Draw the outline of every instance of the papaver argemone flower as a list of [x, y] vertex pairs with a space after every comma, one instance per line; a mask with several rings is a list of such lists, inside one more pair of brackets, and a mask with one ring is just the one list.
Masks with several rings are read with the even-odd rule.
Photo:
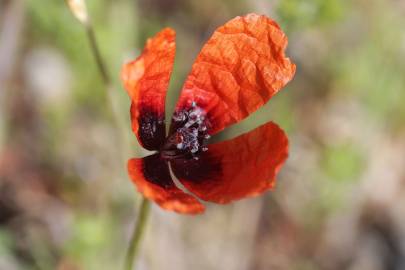
[[[293, 78], [295, 66], [284, 54], [288, 39], [274, 20], [253, 13], [242, 17], [236, 17], [217, 29], [201, 50], [185, 82], [173, 116], [168, 134], [165, 127], [165, 99], [175, 57], [175, 31], [167, 27], [148, 40], [142, 54], [135, 60], [125, 65], [122, 72], [122, 79], [132, 102], [130, 111], [133, 130], [143, 148], [157, 152], [146, 157], [130, 159], [128, 163], [129, 176], [139, 191], [146, 197], [154, 201], [163, 208], [181, 213], [196, 214], [204, 211], [204, 206], [198, 199], [222, 204], [243, 198], [258, 195], [274, 187], [276, 175], [288, 156], [288, 140], [284, 132], [275, 124], [270, 122], [236, 138], [213, 144], [208, 143], [210, 137], [232, 124], [239, 122], [264, 104]], [[169, 166], [175, 176], [190, 193], [188, 193], [177, 187], [172, 178]]]

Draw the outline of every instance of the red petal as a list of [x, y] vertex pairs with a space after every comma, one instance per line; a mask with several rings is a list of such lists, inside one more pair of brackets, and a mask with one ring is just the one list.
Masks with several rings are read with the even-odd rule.
[[142, 158], [133, 158], [128, 161], [128, 169], [130, 178], [136, 186], [139, 192], [141, 192], [145, 197], [154, 201], [164, 209], [186, 214], [198, 214], [204, 212], [204, 206], [195, 198], [176, 187], [170, 175], [168, 164], [159, 157], [159, 153]]
[[206, 111], [211, 127], [208, 133], [213, 134], [220, 131], [230, 124], [238, 122], [259, 108], [292, 79], [295, 72], [295, 65], [283, 54], [287, 44], [287, 38], [279, 27], [277, 23], [267, 17], [254, 14], [249, 14], [243, 17], [237, 17], [217, 29], [201, 50], [183, 87], [179, 101], [176, 107], [176, 113], [189, 108], [193, 101], [198, 106]]
[[132, 101], [131, 108], [131, 112], [132, 128], [142, 146], [149, 150], [158, 150], [165, 139], [165, 98], [173, 66], [175, 54], [175, 31], [169, 28], [166, 28], [147, 41], [144, 51], [136, 60], [124, 65], [122, 72], [122, 78], [125, 87]]
[[233, 139], [208, 146], [208, 151], [202, 153], [198, 160], [193, 159], [189, 160], [177, 160], [171, 161], [173, 172], [183, 185], [193, 193], [203, 200], [219, 203], [226, 203], [246, 197], [258, 195], [274, 187], [276, 175], [288, 156], [288, 140], [285, 134], [276, 124], [270, 122], [260, 127]]

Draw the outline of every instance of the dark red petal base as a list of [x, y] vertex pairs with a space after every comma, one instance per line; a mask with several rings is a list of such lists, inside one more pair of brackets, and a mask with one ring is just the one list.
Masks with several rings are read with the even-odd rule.
[[198, 214], [204, 212], [205, 207], [195, 198], [176, 187], [171, 177], [167, 162], [161, 159], [159, 154], [154, 154], [143, 158], [133, 158], [128, 161], [128, 170], [130, 178], [136, 186], [139, 192], [141, 192], [145, 197], [154, 201], [162, 207], [162, 208], [180, 213], [189, 214]]

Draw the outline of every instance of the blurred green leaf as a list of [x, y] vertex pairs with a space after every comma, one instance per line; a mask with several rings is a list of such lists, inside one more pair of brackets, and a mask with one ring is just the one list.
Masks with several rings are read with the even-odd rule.
[[9, 231], [5, 230], [0, 228], [0, 255], [2, 256], [10, 254], [10, 252], [14, 246], [14, 242], [13, 235], [11, 235]]
[[324, 153], [324, 157], [322, 160], [322, 167], [325, 173], [331, 180], [340, 181], [351, 181], [357, 179], [357, 178], [362, 170], [364, 162], [364, 158], [358, 150], [352, 145], [348, 144], [343, 144], [345, 145], [340, 145], [326, 148]]
[[336, 22], [341, 19], [348, 3], [346, 1], [336, 0], [312, 0], [308, 1], [292, 0], [281, 0], [277, 8], [278, 14], [281, 20], [281, 24], [286, 26], [290, 30], [297, 30], [308, 27], [317, 27]]

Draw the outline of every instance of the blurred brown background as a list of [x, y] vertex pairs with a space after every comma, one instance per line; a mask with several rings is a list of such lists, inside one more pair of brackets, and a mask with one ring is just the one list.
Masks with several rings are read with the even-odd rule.
[[[36, 269], [47, 270], [120, 269], [140, 198], [126, 175], [126, 161], [129, 157], [144, 155], [131, 132], [128, 113], [129, 100], [119, 81], [120, 66], [126, 61], [138, 55], [146, 39], [167, 25], [177, 30], [177, 56], [168, 99], [168, 116], [172, 110], [179, 91], [197, 53], [214, 29], [233, 17], [251, 12], [267, 15], [277, 20], [289, 38], [288, 54], [298, 66], [294, 80], [265, 106], [243, 122], [230, 128], [217, 139], [229, 138], [250, 130], [272, 119], [287, 131], [290, 139], [290, 158], [280, 174], [276, 190], [259, 197], [224, 206], [209, 204], [205, 215], [193, 217], [181, 216], [153, 206], [137, 269], [155, 269], [310, 270], [405, 270], [405, 0], [227, 0], [223, 1], [211, 0], [87, 0], [88, 8], [93, 20], [97, 37], [116, 88], [108, 98], [90, 51], [84, 29], [74, 18], [63, 1], [47, 0], [0, 0], [0, 270]], [[122, 122], [117, 124], [111, 113], [111, 102]]]

